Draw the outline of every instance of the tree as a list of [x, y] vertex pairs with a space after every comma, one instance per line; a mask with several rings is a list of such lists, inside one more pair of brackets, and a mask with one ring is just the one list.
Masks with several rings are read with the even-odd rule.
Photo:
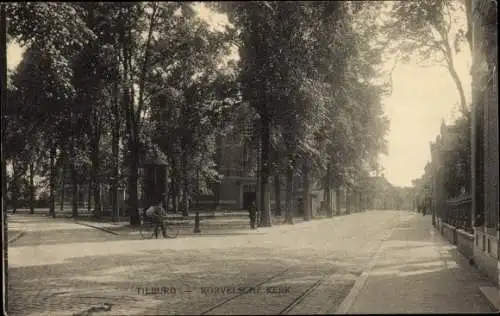
[[[118, 34], [117, 25], [114, 20], [121, 8], [104, 3], [94, 4], [80, 3], [76, 4], [84, 13], [86, 26], [95, 34], [99, 34], [96, 40], [85, 44], [74, 57], [71, 64], [74, 73], [73, 84], [77, 92], [74, 108], [72, 115], [75, 126], [81, 133], [75, 133], [72, 138], [73, 142], [72, 148], [81, 150], [82, 158], [88, 159], [84, 153], [88, 153], [88, 158], [91, 166], [90, 171], [89, 188], [91, 188], [94, 202], [94, 215], [100, 218], [103, 205], [101, 201], [101, 185], [103, 181], [103, 171], [107, 168], [102, 168], [103, 156], [108, 157], [112, 155], [102, 155], [102, 143], [110, 130], [116, 131], [114, 124], [122, 114], [117, 112], [115, 108], [118, 96], [116, 90], [120, 84], [118, 74]], [[70, 166], [71, 172], [75, 176], [77, 166], [81, 166], [83, 161], [78, 162]], [[82, 124], [88, 121], [92, 124]], [[109, 165], [110, 169], [117, 167]], [[116, 158], [116, 151], [112, 157]], [[103, 162], [111, 160], [105, 158]], [[116, 206], [113, 211], [117, 213]], [[74, 188], [77, 183], [73, 183]]]
[[274, 27], [272, 25], [271, 10], [266, 9], [262, 10], [261, 4], [255, 3], [249, 3], [236, 2], [232, 3], [223, 3], [217, 4], [227, 12], [230, 20], [240, 31], [240, 35], [238, 39], [238, 43], [240, 50], [240, 75], [239, 80], [241, 84], [242, 97], [256, 110], [260, 118], [261, 159], [260, 182], [260, 206], [262, 213], [261, 226], [271, 226], [270, 222], [269, 195], [270, 157], [269, 153], [270, 147], [270, 139], [271, 117], [269, 99], [269, 74], [272, 68], [270, 51], [271, 47], [271, 39], [266, 40], [264, 34], [268, 35], [274, 33], [268, 31]]
[[[51, 180], [50, 185], [52, 194], [55, 186], [55, 164], [57, 147], [60, 143], [58, 141], [61, 129], [63, 120], [60, 114], [64, 112], [64, 103], [63, 99], [66, 91], [61, 86], [57, 86], [58, 80], [57, 75], [51, 66], [50, 59], [43, 56], [37, 48], [30, 48], [25, 54], [23, 59], [18, 66], [13, 82], [16, 89], [18, 102], [10, 104], [16, 109], [14, 122], [22, 123], [23, 128], [18, 130], [18, 135], [32, 135], [31, 141], [36, 140], [39, 134], [45, 140], [41, 146], [50, 152], [51, 166], [50, 176]], [[31, 157], [34, 153], [31, 147], [40, 145], [35, 143], [30, 144], [25, 142], [21, 142], [21, 154], [26, 157]], [[53, 84], [44, 86], [39, 85], [40, 79]], [[51, 215], [55, 216], [54, 208], [52, 202], [49, 211]], [[24, 161], [13, 157], [14, 163]], [[28, 158], [26, 160], [26, 167], [32, 161]], [[53, 193], [50, 200], [53, 201]]]
[[[381, 97], [388, 91], [387, 74], [380, 70], [382, 51], [381, 47], [373, 40], [374, 36], [372, 25], [367, 23], [373, 6], [364, 8], [356, 3], [347, 3], [337, 8], [337, 24], [327, 20], [323, 28], [333, 27], [324, 34], [331, 37], [328, 41], [324, 39], [318, 43], [337, 43], [335, 51], [331, 51], [331, 47], [327, 46], [323, 48], [318, 68], [322, 70], [324, 78], [329, 88], [325, 89], [326, 109], [328, 118], [320, 131], [320, 139], [324, 140], [321, 146], [324, 150], [326, 160], [322, 169], [326, 174], [323, 179], [327, 201], [327, 211], [331, 216], [333, 207], [331, 194], [332, 186], [337, 192], [337, 210], [340, 202], [339, 190], [341, 186], [351, 189], [361, 190], [359, 183], [366, 173], [378, 169], [378, 155], [387, 151], [385, 137], [388, 130], [389, 123], [382, 110]], [[328, 56], [337, 56], [332, 62]]]
[[[315, 155], [316, 150], [312, 144], [316, 127], [314, 121], [322, 111], [315, 94], [321, 85], [315, 82], [313, 65], [307, 62], [314, 53], [312, 44], [314, 39], [312, 35], [314, 13], [313, 6], [303, 3], [269, 3], [234, 3], [222, 5], [239, 32], [238, 45], [240, 49], [240, 79], [244, 100], [248, 101], [256, 110], [259, 116], [261, 155], [260, 185], [262, 217], [263, 226], [270, 226], [269, 193], [269, 182], [271, 163], [276, 169], [281, 162], [287, 167], [287, 200], [285, 214], [287, 221], [291, 223], [293, 181], [294, 174], [302, 170], [307, 183], [311, 155]], [[286, 152], [282, 162], [271, 157], [271, 149], [277, 157], [277, 153], [280, 149]], [[304, 216], [309, 216], [307, 210]]]
[[148, 134], [146, 138], [153, 142], [147, 146], [155, 147], [169, 157], [172, 183], [171, 189], [174, 208], [177, 208], [177, 197], [182, 193], [182, 213], [187, 216], [194, 191], [209, 193], [209, 183], [216, 180], [217, 174], [215, 167], [215, 138], [225, 129], [229, 114], [237, 103], [237, 87], [234, 81], [234, 74], [223, 69], [222, 60], [228, 53], [228, 37], [231, 33], [211, 31], [208, 24], [192, 13], [190, 7], [183, 6], [179, 3], [165, 4], [160, 16], [167, 31], [159, 32], [151, 43], [151, 64], [145, 92], [150, 105]]
[[429, 66], [438, 65], [447, 69], [458, 90], [460, 110], [464, 116], [469, 117], [469, 107], [465, 95], [462, 82], [456, 70], [455, 63], [455, 56], [463, 49], [463, 45], [467, 38], [467, 25], [459, 17], [465, 10], [464, 1], [440, 0], [438, 1], [398, 1], [392, 2], [390, 16], [386, 24], [381, 29], [387, 36], [389, 50], [394, 53], [400, 54], [404, 61], [415, 59], [421, 66]]
[[[36, 85], [29, 91], [23, 92], [23, 96], [29, 98], [29, 109], [34, 109], [36, 114], [42, 114], [28, 125], [43, 131], [43, 140], [54, 140], [43, 145], [50, 147], [51, 173], [51, 192], [54, 193], [55, 183], [55, 173], [54, 164], [57, 152], [57, 140], [64, 139], [66, 135], [61, 135], [60, 122], [64, 121], [69, 99], [73, 96], [74, 91], [71, 84], [72, 72], [69, 61], [74, 51], [87, 42], [94, 39], [95, 35], [87, 28], [81, 19], [82, 14], [75, 5], [68, 3], [12, 3], [7, 6], [8, 27], [9, 39], [18, 41], [23, 46], [28, 47], [30, 51], [25, 58], [40, 61], [39, 68], [26, 64], [27, 69], [21, 71], [42, 71], [36, 74], [42, 76], [27, 79], [36, 79], [46, 78], [47, 86]], [[55, 216], [53, 201], [50, 208], [51, 215]], [[29, 96], [29, 94], [36, 94], [35, 90], [39, 92], [40, 96]], [[28, 136], [35, 131], [25, 131]], [[43, 51], [43, 56], [39, 56], [38, 52]], [[49, 102], [52, 107], [46, 107]], [[43, 122], [36, 122], [41, 118]]]
[[[238, 45], [240, 49], [240, 80], [242, 84], [243, 96], [257, 111], [260, 118], [262, 149], [260, 178], [261, 182], [261, 204], [264, 224], [268, 215], [267, 202], [270, 159], [269, 150], [281, 151], [285, 159], [273, 163], [286, 165], [287, 181], [287, 200], [285, 214], [287, 222], [291, 222], [294, 186], [293, 181], [295, 175], [302, 174], [304, 189], [304, 215], [307, 220], [310, 216], [308, 190], [311, 172], [318, 174], [326, 167], [328, 158], [320, 148], [338, 139], [338, 146], [331, 153], [330, 173], [333, 162], [337, 163], [339, 176], [349, 169], [338, 160], [339, 153], [347, 157], [345, 161], [357, 161], [366, 155], [377, 155], [387, 125], [377, 112], [380, 103], [378, 86], [371, 89], [367, 82], [374, 77], [370, 63], [380, 62], [380, 48], [370, 56], [366, 56], [371, 47], [355, 45], [365, 34], [356, 34], [353, 30], [353, 20], [355, 4], [351, 6], [341, 3], [266, 2], [249, 4], [237, 3], [218, 5], [223, 7], [240, 34]], [[367, 87], [375, 96], [363, 94], [362, 99], [354, 97]], [[358, 150], [354, 145], [362, 141], [366, 149]], [[339, 135], [351, 135], [354, 130], [353, 137], [339, 139]], [[376, 115], [372, 122], [368, 119], [372, 113]], [[361, 78], [356, 77], [356, 72], [362, 72]], [[335, 133], [330, 132], [333, 126], [337, 129]], [[376, 134], [371, 140], [369, 133]], [[354, 53], [359, 57], [349, 58]], [[350, 71], [349, 77], [343, 74]], [[367, 107], [371, 112], [363, 111]], [[347, 80], [352, 82], [342, 84]]]

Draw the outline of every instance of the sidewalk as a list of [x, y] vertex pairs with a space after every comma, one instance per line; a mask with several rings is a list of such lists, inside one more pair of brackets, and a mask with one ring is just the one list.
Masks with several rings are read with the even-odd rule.
[[[194, 219], [184, 219], [173, 216], [167, 221], [170, 223], [177, 226], [180, 231], [180, 235], [202, 235], [218, 233], [219, 234], [249, 229], [249, 219], [245, 215], [239, 218], [222, 216], [213, 218], [207, 218], [201, 219], [200, 224], [201, 233], [193, 233], [194, 227]], [[112, 222], [100, 222], [88, 220], [80, 220], [80, 219], [73, 222], [77, 224], [102, 230], [111, 234], [118, 235], [137, 235], [138, 231], [137, 228], [131, 227], [128, 221]], [[279, 226], [284, 225], [284, 218], [280, 217], [272, 217], [272, 226]], [[303, 218], [294, 218], [294, 224], [298, 224], [304, 222]], [[317, 217], [313, 219], [322, 219], [326, 217]]]
[[[91, 218], [85, 217], [74, 218], [61, 216], [54, 218], [45, 215], [35, 214], [8, 214], [9, 245], [24, 245], [25, 243], [17, 241], [20, 239], [26, 240], [25, 234], [29, 235], [31, 241], [37, 238], [50, 240], [51, 243], [60, 242], [71, 240], [78, 240], [77, 235], [86, 240], [101, 240], [107, 235], [110, 237], [114, 236], [118, 238], [135, 239], [141, 239], [138, 228], [130, 226], [129, 221], [124, 219], [114, 222], [107, 220], [95, 220]], [[191, 218], [185, 219], [176, 215], [169, 215], [168, 223], [176, 225], [179, 231], [179, 237], [200, 236], [223, 236], [238, 235], [252, 233], [260, 233], [268, 228], [262, 228], [252, 231], [250, 230], [249, 219], [245, 214], [239, 214], [237, 217], [232, 214], [228, 216], [217, 214], [219, 216], [201, 218], [200, 226], [201, 232], [197, 233], [194, 232], [194, 219]], [[284, 221], [283, 217], [272, 217], [272, 227], [282, 226]], [[303, 218], [294, 218], [294, 223], [297, 224], [303, 222]], [[101, 234], [91, 234], [94, 230], [101, 231]], [[313, 219], [320, 219], [325, 218], [317, 216]], [[75, 234], [71, 234], [70, 231], [75, 231]]]
[[336, 313], [489, 313], [494, 311], [493, 302], [489, 302], [481, 293], [480, 288], [493, 286], [486, 278], [481, 276], [455, 248], [437, 234], [432, 227], [430, 216], [417, 215], [394, 229], [388, 239], [381, 246], [370, 263], [367, 269], [356, 283], [352, 291], [344, 301]]
[[[225, 217], [237, 217], [248, 216], [247, 210], [233, 211], [215, 211], [199, 210], [200, 217], [204, 218]], [[9, 215], [27, 215], [48, 216], [49, 208], [34, 208], [34, 214], [30, 214], [30, 210], [26, 208], [21, 208], [17, 209], [15, 214], [12, 213], [12, 209], [7, 210]], [[72, 209], [67, 207], [62, 210], [56, 207], [56, 217], [63, 218], [72, 217]], [[87, 209], [79, 208], [78, 211], [78, 215], [83, 218], [92, 216], [92, 213], [89, 213]], [[111, 221], [113, 216], [109, 216], [110, 212], [109, 210], [104, 212], [101, 218], [102, 221]], [[196, 210], [190, 210], [188, 218], [194, 218], [195, 216]], [[182, 217], [180, 212], [177, 214], [170, 213], [167, 215], [174, 217]], [[129, 217], [122, 214], [120, 217], [122, 220]]]

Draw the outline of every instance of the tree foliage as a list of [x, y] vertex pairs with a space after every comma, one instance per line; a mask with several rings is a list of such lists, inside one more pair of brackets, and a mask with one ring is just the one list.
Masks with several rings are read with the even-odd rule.
[[[115, 197], [118, 185], [127, 182], [128, 203], [132, 223], [137, 221], [139, 168], [145, 156], [156, 155], [168, 161], [172, 200], [176, 201], [182, 194], [183, 210], [187, 216], [190, 200], [198, 194], [210, 194], [211, 184], [218, 181], [217, 140], [244, 122], [255, 123], [255, 132], [245, 141], [259, 145], [252, 149], [260, 153], [262, 205], [265, 225], [270, 225], [270, 211], [268, 206], [270, 177], [287, 174], [287, 215], [292, 213], [296, 176], [303, 176], [304, 197], [308, 198], [308, 189], [315, 179], [326, 179], [327, 186], [359, 188], [369, 173], [378, 168], [378, 156], [386, 151], [385, 135], [389, 124], [383, 114], [381, 100], [389, 85], [380, 69], [382, 48], [374, 44], [372, 27], [365, 21], [370, 7], [363, 3], [314, 1], [310, 2], [221, 2], [208, 5], [227, 14], [231, 25], [222, 30], [213, 30], [208, 23], [198, 16], [190, 3], [169, 2], [9, 4], [9, 36], [28, 48], [13, 78], [11, 113], [16, 122], [9, 126], [9, 159], [16, 162], [23, 156], [38, 157], [45, 162], [51, 157], [72, 169], [74, 187], [90, 183], [96, 212], [100, 209], [101, 185], [111, 185]], [[226, 62], [234, 45], [239, 48], [239, 63]], [[15, 132], [28, 135], [32, 129], [34, 137], [28, 140], [16, 139]], [[58, 157], [52, 155], [56, 148]]]
[[460, 1], [444, 0], [430, 1], [396, 1], [391, 3], [391, 11], [388, 20], [381, 30], [387, 37], [389, 51], [399, 54], [405, 61], [413, 60], [424, 66], [431, 66], [438, 65], [447, 69], [457, 88], [460, 104], [460, 110], [464, 115], [469, 116], [469, 110], [462, 82], [456, 70], [455, 61], [456, 55], [462, 51], [466, 43], [467, 25], [465, 17], [465, 4]]

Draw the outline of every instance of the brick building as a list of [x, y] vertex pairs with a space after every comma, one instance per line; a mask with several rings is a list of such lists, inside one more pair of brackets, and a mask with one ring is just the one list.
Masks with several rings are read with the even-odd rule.
[[[217, 140], [217, 155], [216, 160], [219, 172], [222, 176], [221, 182], [212, 184], [213, 195], [198, 196], [200, 208], [221, 210], [240, 211], [246, 211], [249, 205], [253, 199], [259, 200], [258, 192], [259, 192], [258, 176], [260, 152], [255, 148], [259, 147], [255, 137], [258, 121], [254, 110], [244, 103], [237, 114], [232, 127], [224, 136], [220, 136]], [[324, 198], [322, 188], [318, 181], [312, 181], [311, 192], [309, 201], [313, 216], [319, 214], [320, 206]], [[302, 212], [298, 208], [299, 200], [302, 196], [302, 178], [298, 177], [294, 180], [297, 185], [296, 190], [295, 216]], [[276, 208], [275, 196], [276, 192], [274, 182], [276, 178], [272, 175], [270, 184], [271, 198], [271, 210], [274, 215]], [[281, 208], [284, 211], [286, 193], [285, 178], [280, 176]]]
[[472, 125], [472, 194], [474, 221], [474, 257], [477, 264], [499, 285], [500, 275], [499, 197], [498, 176], [499, 172], [498, 137], [498, 130], [497, 43], [497, 1], [483, 0], [472, 0], [468, 8], [470, 35], [473, 56], [472, 75], [473, 88], [472, 93], [473, 102]]

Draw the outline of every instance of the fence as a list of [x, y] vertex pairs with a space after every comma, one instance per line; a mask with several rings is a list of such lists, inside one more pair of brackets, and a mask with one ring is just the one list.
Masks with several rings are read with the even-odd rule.
[[472, 222], [472, 195], [464, 195], [466, 196], [461, 196], [446, 201], [445, 206], [445, 212], [444, 216], [443, 221], [459, 229], [462, 229], [470, 233], [473, 233]]

